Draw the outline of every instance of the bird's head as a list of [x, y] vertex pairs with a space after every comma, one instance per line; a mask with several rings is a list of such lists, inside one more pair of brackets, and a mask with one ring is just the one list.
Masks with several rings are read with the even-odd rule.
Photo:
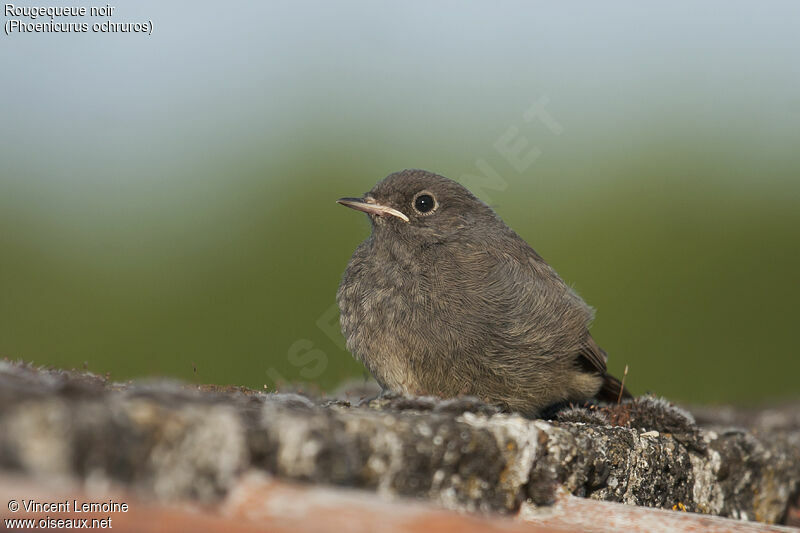
[[372, 223], [374, 235], [378, 237], [391, 236], [421, 244], [445, 240], [476, 226], [490, 225], [498, 220], [493, 211], [464, 187], [456, 182], [442, 176], [422, 170], [404, 170], [387, 176], [361, 198], [341, 198], [337, 202], [348, 207], [367, 213]]

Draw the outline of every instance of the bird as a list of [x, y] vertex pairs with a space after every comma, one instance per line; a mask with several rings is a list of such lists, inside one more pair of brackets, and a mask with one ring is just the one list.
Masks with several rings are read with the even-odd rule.
[[494, 210], [457, 182], [426, 170], [410, 169], [389, 174], [362, 197], [339, 198], [338, 204], [366, 213], [371, 223], [371, 235], [356, 248], [344, 272], [337, 293], [341, 329], [349, 351], [367, 368], [385, 392], [446, 398], [469, 396], [527, 416], [537, 416], [556, 405], [579, 404], [595, 399], [611, 401], [632, 397], [622, 383], [607, 372], [607, 355], [588, 332], [595, 313], [543, 258], [503, 221]]

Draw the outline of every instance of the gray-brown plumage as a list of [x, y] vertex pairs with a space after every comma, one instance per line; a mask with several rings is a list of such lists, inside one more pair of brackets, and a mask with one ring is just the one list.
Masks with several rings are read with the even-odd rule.
[[341, 314], [341, 325], [349, 350], [363, 362], [384, 389], [411, 394], [450, 397], [467, 394], [531, 415], [561, 401], [581, 402], [596, 396], [616, 400], [620, 390], [619, 381], [606, 374], [606, 355], [587, 331], [594, 312], [522, 238], [509, 228], [489, 207], [456, 182], [423, 170], [407, 170], [389, 175], [362, 198], [342, 198], [339, 203], [368, 213], [373, 233], [355, 251], [340, 283], [337, 299]]

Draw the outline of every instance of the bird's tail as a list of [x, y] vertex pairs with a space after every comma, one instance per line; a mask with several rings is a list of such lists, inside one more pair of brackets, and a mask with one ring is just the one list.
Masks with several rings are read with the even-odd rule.
[[616, 403], [622, 399], [628, 399], [633, 397], [631, 393], [624, 386], [622, 382], [610, 374], [605, 374], [603, 377], [603, 382], [601, 388], [596, 396], [596, 399], [610, 403]]

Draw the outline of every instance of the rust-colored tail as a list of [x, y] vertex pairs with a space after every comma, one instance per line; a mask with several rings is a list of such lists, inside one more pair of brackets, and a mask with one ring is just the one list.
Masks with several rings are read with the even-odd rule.
[[610, 403], [617, 403], [619, 399], [628, 399], [633, 397], [631, 393], [624, 386], [622, 382], [610, 374], [605, 374], [603, 377], [604, 380], [600, 390], [596, 395], [596, 399]]

